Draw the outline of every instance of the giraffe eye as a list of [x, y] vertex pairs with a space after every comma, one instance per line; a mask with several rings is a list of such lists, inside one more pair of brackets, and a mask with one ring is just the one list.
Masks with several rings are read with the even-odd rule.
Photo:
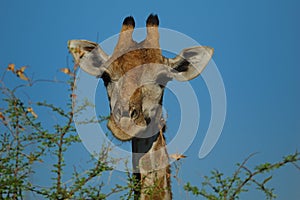
[[138, 112], [136, 109], [133, 109], [131, 112], [130, 117], [133, 119], [137, 118], [139, 113]]

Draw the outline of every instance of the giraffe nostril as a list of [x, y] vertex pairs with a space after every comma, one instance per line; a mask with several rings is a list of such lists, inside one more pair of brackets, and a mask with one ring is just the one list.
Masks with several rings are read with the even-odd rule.
[[145, 119], [147, 126], [151, 123], [151, 118], [150, 117], [146, 117]]
[[120, 108], [115, 108], [117, 109], [114, 109], [113, 115], [116, 119], [118, 122], [120, 119], [122, 114]]
[[132, 119], [136, 119], [137, 118], [139, 113], [138, 112], [136, 109], [133, 109], [131, 112], [130, 116]]

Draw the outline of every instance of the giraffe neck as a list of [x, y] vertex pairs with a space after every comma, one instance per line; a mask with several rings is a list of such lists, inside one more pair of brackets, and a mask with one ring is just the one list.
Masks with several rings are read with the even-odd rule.
[[172, 199], [171, 187], [170, 182], [170, 167], [168, 159], [168, 154], [166, 149], [166, 145], [164, 137], [161, 130], [160, 132], [153, 136], [149, 138], [134, 138], [132, 141], [133, 163], [134, 174], [140, 184], [140, 188], [139, 191], [135, 191], [135, 199], [144, 200], [148, 199], [159, 200], [168, 200]]

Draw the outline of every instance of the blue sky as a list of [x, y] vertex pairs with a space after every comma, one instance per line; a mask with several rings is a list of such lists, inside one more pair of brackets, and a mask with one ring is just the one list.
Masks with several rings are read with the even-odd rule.
[[[0, 65], [2, 72], [11, 61], [18, 66], [29, 65], [28, 73], [36, 77], [48, 79], [54, 78], [61, 79], [65, 78], [58, 69], [72, 65], [71, 58], [67, 49], [67, 40], [72, 39], [85, 39], [100, 42], [117, 33], [120, 29], [123, 19], [129, 15], [134, 16], [137, 28], [145, 26], [145, 20], [150, 13], [158, 13], [160, 20], [160, 26], [181, 32], [189, 36], [201, 44], [211, 46], [215, 49], [214, 60], [222, 76], [225, 86], [227, 98], [227, 115], [225, 125], [221, 136], [217, 144], [211, 153], [203, 159], [198, 159], [198, 152], [210, 119], [210, 104], [209, 95], [204, 82], [200, 77], [190, 82], [196, 92], [200, 102], [201, 112], [200, 127], [196, 138], [188, 150], [184, 154], [188, 156], [182, 163], [180, 174], [182, 182], [190, 181], [194, 184], [199, 183], [200, 176], [207, 175], [211, 169], [219, 169], [227, 173], [232, 173], [234, 164], [241, 161], [251, 153], [260, 152], [248, 164], [279, 161], [283, 156], [294, 152], [300, 149], [300, 84], [299, 37], [300, 33], [299, 20], [300, 3], [295, 0], [281, 1], [277, 0], [227, 1], [129, 1], [118, 1], [114, 0], [106, 1], [93, 0], [89, 1], [38, 1], [29, 0], [25, 1], [0, 1], [0, 18], [1, 32]], [[278, 195], [278, 199], [298, 199], [300, 195], [299, 187], [300, 183], [300, 173], [292, 166], [287, 166], [273, 173], [273, 179], [270, 183]], [[31, 96], [33, 101], [42, 97], [60, 105], [64, 105], [62, 101], [66, 98], [64, 86], [44, 83], [31, 89]], [[176, 101], [172, 100], [172, 95], [168, 95], [164, 100], [164, 104], [168, 112], [168, 130], [165, 137], [170, 138], [178, 126]], [[265, 199], [261, 192], [251, 191], [243, 195], [241, 199]], [[182, 189], [178, 192], [177, 182], [173, 179], [173, 190], [179, 200], [186, 197]], [[74, 149], [77, 155], [85, 156], [89, 154], [83, 147]], [[118, 182], [123, 173], [117, 173], [113, 177], [113, 182]], [[105, 98], [104, 90], [99, 87], [98, 94]], [[75, 164], [78, 156], [74, 157], [70, 153], [71, 159]], [[17, 83], [6, 80], [8, 85], [13, 85]]]

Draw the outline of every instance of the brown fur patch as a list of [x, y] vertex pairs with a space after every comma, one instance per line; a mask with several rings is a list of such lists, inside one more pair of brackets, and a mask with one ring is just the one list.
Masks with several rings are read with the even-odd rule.
[[[121, 77], [134, 68], [141, 66], [145, 64], [154, 63], [162, 64], [163, 62], [162, 54], [160, 49], [141, 48], [136, 50], [130, 51], [124, 54], [122, 54], [117, 58], [114, 57], [112, 63], [109, 68], [110, 71], [114, 73], [114, 76], [118, 75], [118, 77]], [[133, 80], [139, 79], [140, 75], [141, 74], [136, 74], [136, 77], [132, 77], [134, 78]], [[119, 50], [117, 50], [121, 52], [123, 51]]]

